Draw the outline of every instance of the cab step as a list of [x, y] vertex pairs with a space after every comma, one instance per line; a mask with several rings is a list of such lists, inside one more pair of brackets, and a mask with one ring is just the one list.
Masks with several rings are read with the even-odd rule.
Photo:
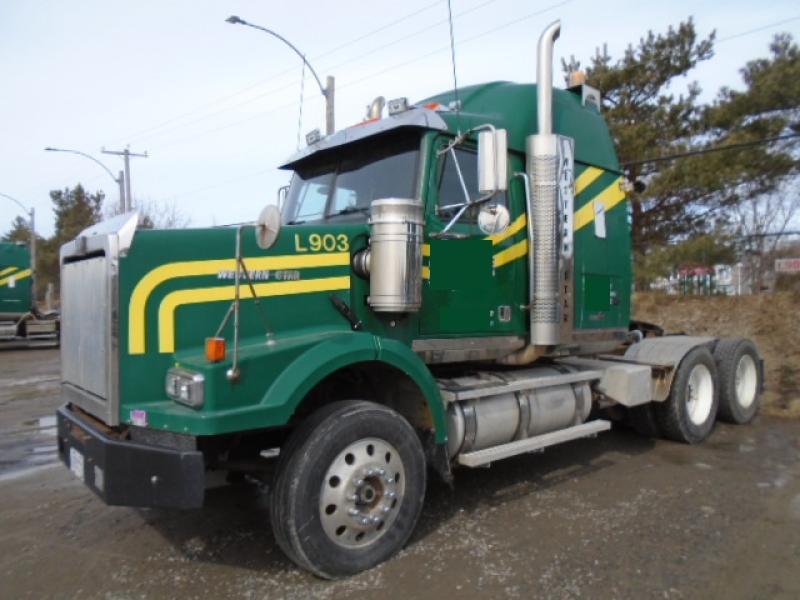
[[457, 458], [459, 464], [469, 467], [476, 467], [486, 465], [499, 460], [526, 453], [543, 449], [550, 446], [577, 439], [593, 436], [611, 428], [611, 421], [596, 419], [582, 424], [548, 433], [476, 451], [460, 454]]

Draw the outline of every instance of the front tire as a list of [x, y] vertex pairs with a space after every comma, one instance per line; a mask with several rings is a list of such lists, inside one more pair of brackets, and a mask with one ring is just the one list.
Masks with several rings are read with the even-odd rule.
[[301, 424], [282, 448], [270, 504], [270, 516], [277, 543], [295, 563], [320, 577], [330, 579], [351, 575], [370, 568], [386, 560], [403, 547], [413, 530], [422, 508], [426, 482], [425, 458], [419, 438], [408, 422], [396, 412], [377, 404], [360, 401], [342, 401], [323, 407]]
[[689, 444], [699, 443], [707, 438], [714, 426], [719, 402], [716, 365], [710, 351], [705, 347], [698, 347], [688, 352], [679, 365], [673, 379], [671, 391], [666, 401], [654, 405], [660, 429], [666, 438]]
[[758, 412], [760, 401], [760, 391], [762, 387], [761, 372], [759, 366], [760, 360], [756, 347], [752, 341], [742, 338], [720, 339], [714, 350], [714, 358], [718, 367], [720, 390], [719, 419], [733, 424], [744, 424], [750, 422]]

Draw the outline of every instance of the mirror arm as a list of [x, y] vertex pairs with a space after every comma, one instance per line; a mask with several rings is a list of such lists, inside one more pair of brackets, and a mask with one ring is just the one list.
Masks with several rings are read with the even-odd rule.
[[470, 197], [463, 176], [461, 169], [453, 148], [450, 148], [450, 152], [453, 159], [455, 168], [457, 173], [462, 191], [464, 195], [466, 205], [470, 203]]
[[468, 208], [482, 203], [493, 198], [497, 193], [489, 193], [471, 202], [468, 202], [462, 205], [451, 205], [452, 207], [461, 206], [460, 210], [458, 211], [446, 226], [439, 234], [446, 234], [449, 230], [458, 220]]
[[277, 205], [280, 211], [282, 211], [286, 198], [288, 194], [289, 185], [285, 185], [278, 188], [277, 195]]

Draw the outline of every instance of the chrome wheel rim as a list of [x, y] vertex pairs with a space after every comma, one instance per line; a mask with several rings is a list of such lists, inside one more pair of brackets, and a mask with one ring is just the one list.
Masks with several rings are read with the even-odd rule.
[[690, 373], [687, 384], [687, 410], [690, 420], [696, 425], [703, 425], [709, 418], [713, 404], [714, 390], [714, 384], [712, 375], [708, 367], [702, 364], [696, 364]]
[[734, 383], [737, 403], [743, 408], [748, 409], [754, 402], [756, 397], [757, 387], [757, 369], [754, 359], [749, 354], [743, 354], [737, 364]]
[[345, 548], [360, 548], [372, 544], [387, 532], [398, 515], [404, 497], [406, 474], [402, 460], [395, 447], [383, 440], [376, 438], [365, 438], [350, 444], [338, 454], [328, 469], [322, 483], [319, 504], [319, 513], [323, 529], [328, 537], [336, 544]]

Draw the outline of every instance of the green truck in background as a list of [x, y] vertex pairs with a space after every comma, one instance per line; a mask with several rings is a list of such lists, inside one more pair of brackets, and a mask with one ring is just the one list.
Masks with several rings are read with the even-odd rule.
[[278, 207], [268, 205], [254, 225], [174, 231], [137, 230], [137, 215], [122, 215], [88, 229], [61, 249], [63, 407], [58, 410], [58, 446], [63, 462], [109, 505], [198, 508], [211, 473], [256, 473], [268, 465], [271, 523], [278, 545], [300, 566], [326, 579], [354, 574], [388, 559], [407, 542], [422, 508], [428, 471], [452, 482], [459, 469], [478, 467], [608, 430], [612, 420], [628, 422], [644, 434], [697, 444], [709, 435], [717, 418], [744, 424], [756, 415], [764, 370], [755, 346], [748, 340], [664, 334], [658, 327], [631, 321], [631, 219], [623, 174], [594, 89], [582, 84], [561, 91], [552, 88], [552, 48], [561, 27], [556, 21], [540, 37], [536, 85], [495, 82], [444, 93], [414, 104], [374, 100], [366, 121], [312, 142], [283, 166], [294, 173]]
[[11, 345], [40, 346], [53, 346], [58, 344], [59, 325], [58, 314], [51, 312], [43, 313], [36, 307], [33, 282], [35, 277], [29, 246], [21, 243], [0, 242], [0, 348]]

